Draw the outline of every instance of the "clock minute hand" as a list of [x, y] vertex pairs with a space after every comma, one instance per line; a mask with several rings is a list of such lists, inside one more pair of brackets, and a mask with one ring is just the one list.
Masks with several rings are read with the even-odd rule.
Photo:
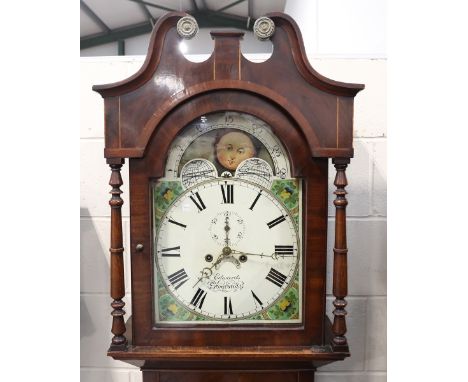
[[233, 249], [231, 253], [244, 255], [255, 256], [268, 257], [272, 257], [272, 255], [266, 255], [262, 253], [260, 254], [251, 253], [240, 251], [234, 250]]
[[272, 253], [271, 255], [260, 253], [262, 254], [258, 254], [245, 252], [234, 250], [232, 250], [232, 253], [237, 254], [250, 256], [254, 256], [267, 257], [272, 258], [276, 260], [281, 257], [283, 258], [286, 257], [295, 257], [295, 255], [282, 254]]

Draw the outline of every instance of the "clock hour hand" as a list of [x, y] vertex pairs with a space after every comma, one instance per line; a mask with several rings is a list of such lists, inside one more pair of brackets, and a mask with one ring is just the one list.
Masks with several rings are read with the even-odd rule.
[[212, 269], [218, 265], [226, 256], [224, 253], [221, 253], [218, 257], [216, 261], [210, 266], [212, 267], [207, 267], [203, 268], [200, 272], [201, 273], [201, 277], [199, 277], [197, 282], [193, 285], [193, 288], [198, 285], [198, 283], [204, 279], [205, 278], [210, 278], [213, 272]]
[[197, 281], [193, 286], [193, 288], [198, 285], [199, 282], [205, 278], [209, 278], [212, 274], [212, 270], [210, 269], [213, 267], [208, 268], [206, 267], [202, 269], [201, 273], [201, 277], [199, 277]]
[[235, 252], [229, 247], [227, 246], [223, 248], [222, 252], [218, 257], [216, 261], [209, 267], [206, 267], [201, 270], [201, 277], [199, 277], [197, 282], [194, 284], [193, 288], [202, 280], [205, 278], [210, 278], [213, 272], [212, 269], [214, 268], [218, 269], [218, 265], [224, 260], [232, 262], [238, 269], [240, 267], [240, 263], [238, 259], [236, 259], [232, 254]]

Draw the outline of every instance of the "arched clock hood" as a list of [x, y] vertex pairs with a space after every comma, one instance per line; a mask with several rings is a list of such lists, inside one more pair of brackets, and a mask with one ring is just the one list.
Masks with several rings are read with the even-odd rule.
[[189, 15], [181, 12], [172, 12], [159, 19], [152, 33], [146, 59], [139, 71], [129, 78], [119, 82], [103, 85], [96, 85], [92, 88], [103, 96], [105, 105], [105, 157], [110, 159], [142, 157], [151, 138], [160, 127], [163, 119], [180, 106], [203, 95], [229, 89], [259, 96], [282, 110], [301, 130], [314, 157], [352, 158], [353, 154], [353, 98], [365, 85], [338, 82], [324, 77], [314, 70], [307, 59], [301, 34], [296, 23], [288, 15], [281, 13], [271, 13], [267, 15], [275, 24], [275, 32], [271, 39], [273, 46], [272, 56], [263, 63], [254, 63], [246, 59], [239, 50], [243, 32], [211, 32], [212, 37], [215, 41], [214, 51], [206, 61], [198, 63], [188, 61], [178, 49], [180, 39], [176, 27], [179, 18]]

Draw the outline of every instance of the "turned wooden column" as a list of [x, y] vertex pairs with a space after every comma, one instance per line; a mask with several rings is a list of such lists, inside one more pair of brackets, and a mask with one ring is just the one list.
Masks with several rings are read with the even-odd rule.
[[109, 204], [111, 207], [111, 237], [110, 256], [111, 278], [110, 282], [112, 302], [110, 306], [114, 309], [111, 314], [113, 318], [112, 327], [111, 331], [114, 335], [109, 350], [125, 350], [127, 344], [127, 340], [124, 334], [126, 330], [124, 319], [125, 312], [123, 309], [125, 304], [122, 300], [125, 295], [124, 273], [123, 252], [124, 252], [123, 243], [122, 223], [121, 210], [123, 203], [123, 199], [119, 196], [123, 193], [120, 189], [123, 183], [120, 171], [125, 159], [108, 159], [107, 161], [112, 171], [109, 183], [112, 187], [110, 194], [112, 195]]
[[332, 341], [332, 345], [335, 351], [349, 351], [347, 340], [345, 334], [347, 330], [346, 323], [346, 309], [347, 303], [345, 299], [347, 295], [347, 257], [346, 220], [346, 209], [347, 203], [345, 187], [348, 185], [345, 171], [350, 161], [348, 158], [333, 158], [332, 162], [337, 170], [334, 184], [337, 189], [333, 192], [336, 196], [334, 203], [336, 209], [335, 224], [334, 261], [333, 268], [333, 294], [335, 297], [333, 304], [335, 308], [333, 312], [334, 318], [332, 328], [333, 336]]

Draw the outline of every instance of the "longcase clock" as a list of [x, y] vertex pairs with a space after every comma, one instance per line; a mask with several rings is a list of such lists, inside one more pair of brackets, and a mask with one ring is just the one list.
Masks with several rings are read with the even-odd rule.
[[[241, 54], [240, 46], [243, 32], [213, 31], [214, 51], [205, 62], [189, 62], [178, 49], [181, 39], [193, 37], [197, 30], [196, 21], [185, 13], [169, 13], [158, 21], [152, 33], [147, 57], [141, 69], [132, 77], [117, 83], [92, 87], [105, 99], [105, 157], [111, 169], [111, 252], [112, 341], [107, 355], [141, 367], [144, 381], [313, 381], [316, 367], [350, 356], [346, 335], [347, 256], [346, 235], [346, 168], [352, 156], [353, 98], [364, 86], [333, 81], [318, 74], [308, 63], [298, 27], [290, 17], [281, 13], [273, 13], [257, 20], [254, 30], [259, 38], [270, 39], [274, 47], [272, 56], [263, 63], [252, 63]], [[334, 312], [330, 321], [325, 312], [326, 282], [328, 158], [336, 167], [335, 189], [336, 224], [333, 267]], [[125, 200], [130, 204], [131, 270], [124, 270], [121, 217], [122, 196], [120, 171], [125, 158], [129, 158], [130, 196]], [[132, 313], [125, 312], [124, 272], [131, 272]]]

